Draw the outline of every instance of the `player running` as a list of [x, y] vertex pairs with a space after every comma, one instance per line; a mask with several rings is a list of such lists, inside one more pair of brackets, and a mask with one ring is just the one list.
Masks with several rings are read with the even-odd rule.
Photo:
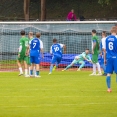
[[99, 48], [99, 40], [96, 34], [96, 30], [92, 30], [92, 55], [93, 69], [93, 73], [89, 75], [96, 75], [96, 67], [97, 65], [98, 70], [98, 74], [97, 75], [102, 75], [99, 62], [98, 62]]
[[106, 38], [104, 49], [104, 63], [106, 63], [106, 58], [107, 60], [107, 65], [106, 69], [107, 75], [106, 79], [107, 87], [108, 88], [107, 91], [109, 92], [113, 91], [111, 89], [111, 75], [113, 72], [113, 70], [116, 74], [116, 80], [117, 78], [117, 37], [116, 39], [117, 30], [115, 26], [111, 28], [111, 35]]
[[33, 76], [33, 71], [34, 65], [36, 68], [36, 73], [35, 77], [40, 77], [39, 69], [40, 59], [41, 43], [39, 39], [40, 37], [40, 33], [36, 33], [36, 38], [33, 38], [30, 42], [30, 60], [31, 64], [30, 71], [30, 76]]
[[25, 31], [23, 29], [20, 33], [22, 37], [20, 39], [20, 44], [18, 56], [17, 62], [19, 69], [20, 73], [19, 76], [23, 75], [23, 71], [21, 65], [21, 61], [25, 62], [24, 63], [25, 73], [25, 77], [29, 77], [28, 72], [28, 65], [27, 64], [28, 60], [28, 56], [26, 55], [26, 51], [28, 46], [29, 40], [25, 35]]
[[74, 65], [75, 64], [79, 64], [77, 63], [81, 64], [77, 71], [79, 71], [83, 68], [85, 64], [84, 60], [89, 61], [87, 62], [91, 62], [91, 58], [89, 54], [89, 49], [86, 49], [85, 52], [84, 52], [81, 54], [77, 56], [75, 56], [75, 57], [71, 64], [69, 65], [64, 69], [61, 71], [64, 71], [68, 69]]
[[[51, 74], [53, 69], [54, 71], [55, 70], [57, 66], [58, 68], [58, 64], [61, 62], [62, 58], [62, 48], [64, 48], [64, 53], [66, 53], [66, 46], [63, 44], [61, 44], [57, 43], [57, 39], [53, 39], [53, 45], [51, 46], [50, 53], [53, 55], [50, 67], [50, 71], [49, 74]], [[55, 64], [54, 69], [53, 67], [54, 63]]]

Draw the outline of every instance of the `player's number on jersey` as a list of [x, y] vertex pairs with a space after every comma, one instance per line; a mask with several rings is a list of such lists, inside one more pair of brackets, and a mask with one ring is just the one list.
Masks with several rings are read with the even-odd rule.
[[113, 42], [109, 42], [109, 50], [113, 50]]
[[36, 44], [37, 43], [33, 43], [33, 48], [35, 48]]
[[55, 52], [59, 51], [59, 47], [56, 47], [54, 48]]

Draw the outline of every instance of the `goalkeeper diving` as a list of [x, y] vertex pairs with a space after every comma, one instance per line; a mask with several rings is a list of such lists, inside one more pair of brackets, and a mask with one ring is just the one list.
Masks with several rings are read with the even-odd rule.
[[85, 60], [91, 63], [92, 63], [91, 58], [89, 54], [89, 49], [86, 49], [85, 52], [84, 52], [81, 54], [77, 56], [75, 56], [75, 57], [71, 64], [69, 65], [64, 69], [61, 71], [64, 71], [68, 69], [74, 65], [75, 64], [79, 64], [77, 63], [81, 64], [77, 71], [79, 71], [84, 67], [85, 63], [84, 59]]

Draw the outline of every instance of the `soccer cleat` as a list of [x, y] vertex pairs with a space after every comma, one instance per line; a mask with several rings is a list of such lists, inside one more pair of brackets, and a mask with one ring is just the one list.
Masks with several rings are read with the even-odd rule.
[[96, 73], [93, 73], [88, 76], [96, 76]]
[[77, 71], [81, 71], [81, 69], [77, 69]]
[[19, 76], [23, 75], [23, 73], [21, 73], [17, 76]]
[[107, 76], [107, 74], [105, 73], [103, 74], [101, 75], [103, 76]]
[[111, 92], [113, 91], [109, 88], [109, 89], [106, 91], [110, 93]]
[[42, 76], [36, 75], [35, 76], [36, 78], [40, 78]]
[[56, 66], [54, 66], [52, 71], [55, 71], [56, 70]]
[[48, 75], [52, 74], [52, 72], [48, 72], [50, 73]]
[[63, 71], [67, 70], [65, 69], [61, 70]]
[[103, 73], [98, 73], [97, 76], [101, 76], [102, 74]]
[[29, 75], [25, 75], [25, 77], [31, 77]]

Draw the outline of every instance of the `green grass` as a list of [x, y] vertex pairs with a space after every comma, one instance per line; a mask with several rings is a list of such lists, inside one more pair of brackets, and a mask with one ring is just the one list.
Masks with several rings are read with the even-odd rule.
[[0, 117], [117, 117], [117, 85], [115, 81], [114, 74], [112, 77], [112, 88], [113, 92], [112, 93], [108, 93], [106, 92], [106, 88], [105, 77], [99, 76], [89, 76], [90, 72], [81, 71], [81, 72], [70, 71], [62, 72], [57, 71], [52, 74], [53, 75], [48, 75], [48, 72], [41, 72], [41, 78], [24, 78], [23, 76], [19, 77], [17, 72], [11, 72], [9, 73], [5, 72], [1, 72], [0, 75]]

